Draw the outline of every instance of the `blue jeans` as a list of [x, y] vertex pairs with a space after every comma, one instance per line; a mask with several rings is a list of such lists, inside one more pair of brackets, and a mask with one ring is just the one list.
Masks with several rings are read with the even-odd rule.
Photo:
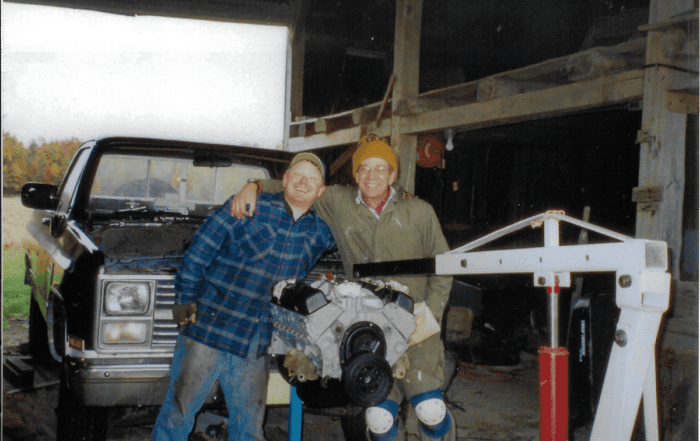
[[262, 428], [264, 419], [269, 366], [269, 355], [255, 359], [257, 341], [252, 345], [247, 359], [203, 345], [189, 338], [179, 335], [175, 349], [171, 371], [170, 386], [156, 422], [152, 436], [152, 441], [164, 441], [187, 440], [194, 425], [195, 417], [206, 399], [215, 382], [219, 380], [224, 394], [229, 415], [228, 420], [228, 440], [264, 440]]

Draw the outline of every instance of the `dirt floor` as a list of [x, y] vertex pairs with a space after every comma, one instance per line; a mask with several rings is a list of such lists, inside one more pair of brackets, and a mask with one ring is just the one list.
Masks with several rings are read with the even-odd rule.
[[[505, 367], [493, 367], [462, 365], [445, 396], [457, 422], [457, 438], [461, 441], [494, 441], [498, 440], [521, 441], [533, 441], [538, 439], [538, 402], [536, 356], [523, 352], [520, 365]], [[56, 416], [54, 412], [58, 399], [58, 377], [56, 369], [49, 366], [36, 366], [33, 387], [21, 389], [4, 378], [3, 383], [3, 439], [9, 441], [55, 441]], [[149, 441], [156, 414], [142, 412], [137, 415], [112, 415], [106, 439], [112, 441]], [[304, 412], [303, 441], [323, 441], [344, 440], [341, 422], [338, 417]], [[27, 335], [27, 322], [22, 320], [11, 320], [9, 329], [3, 333], [3, 357], [21, 355]], [[282, 441], [287, 439], [288, 406], [268, 408], [265, 430], [268, 441]], [[198, 441], [218, 439], [199, 433], [189, 439]], [[416, 422], [410, 419], [409, 427]]]
[[[55, 436], [56, 422], [55, 408], [58, 402], [58, 373], [57, 366], [35, 365], [34, 383], [32, 387], [21, 386], [8, 380], [7, 376], [3, 374], [3, 441], [58, 441]], [[111, 415], [107, 436], [107, 441], [144, 441], [149, 440], [158, 409], [153, 409], [153, 412], [133, 412], [132, 416], [119, 411]], [[307, 434], [303, 439], [316, 441], [327, 440], [344, 440], [339, 419], [309, 414], [305, 415], [304, 430]], [[28, 327], [27, 322], [23, 320], [10, 320], [10, 327], [3, 332], [3, 358], [21, 356], [25, 349]], [[265, 430], [268, 441], [282, 441], [287, 439], [287, 421], [288, 407], [269, 408]], [[206, 441], [219, 439], [199, 432], [190, 437], [190, 441]], [[31, 362], [30, 358], [22, 357], [22, 359]], [[206, 427], [201, 427], [203, 433]]]

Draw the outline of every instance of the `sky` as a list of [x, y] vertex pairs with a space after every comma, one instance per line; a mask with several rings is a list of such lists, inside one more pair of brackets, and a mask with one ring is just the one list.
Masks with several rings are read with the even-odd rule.
[[2, 131], [13, 135], [27, 147], [34, 141], [38, 143], [74, 139], [84, 141], [106, 136], [133, 136], [243, 145], [280, 149], [283, 139], [287, 28], [281, 27], [145, 16], [134, 17], [65, 8], [17, 4], [2, 2], [2, 62], [1, 97]]

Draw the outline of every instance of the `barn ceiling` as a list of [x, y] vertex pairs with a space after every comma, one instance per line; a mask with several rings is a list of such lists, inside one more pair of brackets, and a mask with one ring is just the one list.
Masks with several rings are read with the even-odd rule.
[[[573, 104], [556, 107], [530, 118], [498, 108], [513, 118], [494, 124], [470, 114], [469, 127], [449, 110], [442, 110], [439, 124], [425, 123], [415, 131], [432, 132], [448, 137], [442, 125], [455, 122], [454, 150], [448, 154], [450, 166], [444, 170], [422, 169], [417, 174], [416, 194], [434, 203], [443, 220], [459, 227], [449, 231], [455, 244], [479, 234], [470, 224], [490, 227], [525, 214], [535, 206], [565, 206], [575, 214], [593, 201], [621, 212], [594, 210], [622, 231], [634, 231], [635, 207], [629, 200], [638, 175], [639, 151], [634, 138], [641, 125], [640, 98], [610, 102], [595, 95], [596, 89], [567, 87], [577, 93]], [[423, 0], [420, 46], [419, 95], [413, 105], [426, 108], [474, 105], [473, 109], [491, 108], [488, 100], [500, 96], [477, 96], [493, 77], [507, 85], [510, 79], [534, 86], [572, 85], [576, 79], [559, 78], [570, 55], [598, 46], [624, 46], [637, 74], [645, 64], [646, 41], [638, 28], [648, 22], [648, 0]], [[41, 4], [128, 15], [153, 15], [196, 19], [290, 26], [296, 42], [303, 41], [303, 89], [301, 116], [296, 112], [290, 136], [305, 141], [323, 137], [323, 145], [304, 144], [304, 148], [315, 148], [328, 164], [346, 163], [346, 133], [322, 135], [313, 123], [351, 113], [346, 111], [373, 108], [376, 114], [393, 70], [396, 0], [10, 0], [18, 3]], [[339, 166], [334, 179], [341, 181], [352, 178]], [[587, 95], [592, 95], [593, 108], [581, 105]], [[561, 175], [553, 186], [550, 173], [553, 169]], [[545, 92], [539, 95], [557, 102], [557, 96]], [[421, 124], [420, 113], [405, 113]], [[612, 88], [618, 87], [616, 82], [601, 82]]]
[[[637, 26], [647, 22], [648, 0], [531, 0], [524, 2], [513, 0], [424, 0], [421, 36], [421, 69], [420, 92], [436, 89], [474, 80], [576, 52], [587, 46], [617, 44], [637, 35]], [[396, 0], [175, 0], [151, 2], [128, 0], [17, 0], [21, 3], [52, 5], [127, 15], [158, 15], [199, 19], [303, 26], [305, 47], [304, 66], [304, 115], [317, 116], [350, 109], [382, 100], [392, 68]]]

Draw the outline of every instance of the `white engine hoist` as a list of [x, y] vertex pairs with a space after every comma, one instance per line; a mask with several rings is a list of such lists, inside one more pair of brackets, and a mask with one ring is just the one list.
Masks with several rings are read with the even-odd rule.
[[[540, 441], [565, 441], [568, 437], [568, 351], [559, 345], [559, 310], [560, 288], [571, 287], [571, 273], [615, 272], [615, 299], [620, 312], [615, 334], [615, 342], [611, 351], [590, 438], [595, 441], [621, 441], [630, 439], [642, 396], [646, 438], [650, 441], [659, 440], [656, 380], [655, 344], [662, 316], [669, 306], [670, 290], [670, 275], [667, 271], [667, 244], [662, 241], [637, 239], [567, 216], [562, 211], [549, 211], [516, 223], [434, 258], [360, 264], [354, 266], [354, 278], [414, 274], [461, 275], [533, 274], [534, 286], [545, 288], [548, 298], [548, 313], [550, 346], [539, 349], [540, 409]], [[542, 247], [492, 251], [471, 251], [490, 242], [528, 226], [536, 227], [544, 225], [544, 243]], [[618, 241], [610, 243], [560, 246], [560, 225], [563, 221]]]

